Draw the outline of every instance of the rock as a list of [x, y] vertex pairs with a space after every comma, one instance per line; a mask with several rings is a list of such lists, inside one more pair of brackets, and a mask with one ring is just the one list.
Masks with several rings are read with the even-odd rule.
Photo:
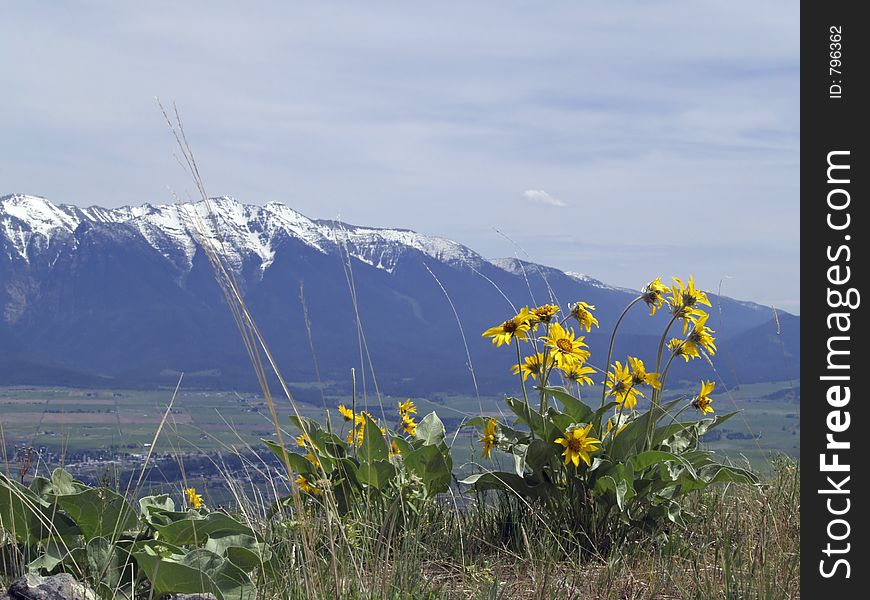
[[15, 580], [11, 585], [7, 593], [0, 596], [0, 600], [98, 600], [98, 596], [89, 588], [67, 573], [44, 577], [36, 574], [29, 574]]
[[171, 600], [216, 600], [215, 596], [206, 592], [205, 594], [178, 594], [171, 596]]

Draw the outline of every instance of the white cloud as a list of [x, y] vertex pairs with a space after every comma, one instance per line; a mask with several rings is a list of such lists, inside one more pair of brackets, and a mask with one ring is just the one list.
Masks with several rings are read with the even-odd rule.
[[565, 202], [552, 196], [544, 190], [530, 190], [532, 189], [524, 191], [523, 195], [525, 198], [532, 202], [540, 204], [544, 204], [557, 207], [562, 207], [567, 206]]

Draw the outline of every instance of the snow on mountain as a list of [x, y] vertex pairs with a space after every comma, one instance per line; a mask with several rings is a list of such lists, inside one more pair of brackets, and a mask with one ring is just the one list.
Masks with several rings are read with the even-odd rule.
[[263, 206], [245, 205], [230, 197], [220, 197], [192, 204], [126, 206], [113, 209], [56, 205], [41, 197], [17, 194], [0, 198], [0, 230], [11, 246], [9, 253], [29, 262], [33, 252], [38, 252], [59, 235], [68, 240], [82, 222], [101, 224], [123, 224], [136, 230], [146, 241], [166, 258], [182, 269], [190, 269], [198, 243], [206, 243], [220, 249], [233, 268], [239, 269], [248, 257], [256, 257], [262, 270], [268, 269], [275, 257], [275, 245], [284, 235], [299, 240], [319, 252], [327, 253], [342, 245], [351, 256], [392, 274], [403, 255], [414, 249], [438, 261], [457, 266], [481, 264], [485, 259], [467, 247], [448, 239], [420, 234], [409, 230], [361, 227], [330, 220], [313, 220], [281, 203], [271, 202]]

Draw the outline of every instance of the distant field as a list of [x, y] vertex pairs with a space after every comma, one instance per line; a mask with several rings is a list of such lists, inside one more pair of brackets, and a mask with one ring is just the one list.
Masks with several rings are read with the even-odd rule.
[[[132, 450], [150, 443], [171, 399], [172, 391], [91, 390], [34, 388], [0, 388], [0, 429], [7, 445], [28, 445], [73, 451], [90, 451], [113, 448]], [[799, 452], [799, 381], [742, 385], [734, 390], [716, 389], [714, 406], [719, 414], [740, 409], [741, 413], [722, 426], [719, 437], [708, 442], [711, 448], [722, 450], [734, 460], [748, 459], [755, 467], [763, 469], [771, 454], [782, 453], [797, 456]], [[177, 397], [158, 445], [157, 451], [179, 450], [186, 452], [222, 450], [230, 446], [257, 445], [261, 438], [275, 436], [266, 402], [258, 395], [207, 391], [181, 391]], [[421, 416], [435, 409], [452, 432], [465, 418], [482, 414], [499, 416], [505, 408], [498, 398], [440, 394], [431, 394], [428, 399], [415, 398]], [[292, 412], [287, 400], [277, 399], [276, 404], [282, 422], [291, 433], [295, 433], [286, 418]], [[322, 404], [299, 403], [303, 415], [322, 420]], [[395, 404], [399, 398], [383, 397], [383, 413], [390, 422], [396, 421]], [[462, 449], [470, 445], [462, 438], [457, 439], [455, 459], [458, 465], [472, 457]], [[597, 404], [601, 388], [586, 389], [584, 397], [590, 404]], [[350, 404], [350, 397], [327, 396], [327, 405], [333, 409], [340, 403]], [[381, 413], [376, 397], [368, 397], [368, 410], [379, 418]], [[689, 388], [673, 390], [672, 395], [693, 393]], [[332, 410], [333, 425], [340, 426], [340, 416]]]

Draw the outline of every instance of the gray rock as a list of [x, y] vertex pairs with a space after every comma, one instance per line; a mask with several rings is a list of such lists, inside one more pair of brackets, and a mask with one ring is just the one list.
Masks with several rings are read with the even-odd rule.
[[0, 600], [98, 600], [98, 596], [89, 588], [68, 574], [64, 573], [46, 577], [34, 574], [29, 574], [13, 581], [7, 593], [0, 596]]
[[209, 593], [204, 594], [178, 594], [171, 596], [171, 600], [216, 600], [215, 596]]

